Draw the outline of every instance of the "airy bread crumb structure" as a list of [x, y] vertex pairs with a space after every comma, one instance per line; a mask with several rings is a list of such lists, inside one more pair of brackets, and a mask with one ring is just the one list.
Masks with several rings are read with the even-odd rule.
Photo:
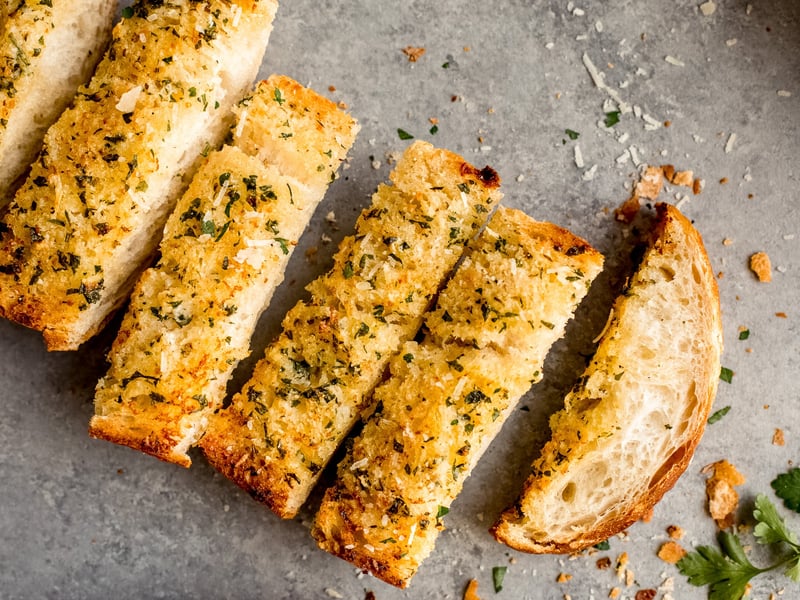
[[529, 552], [571, 553], [604, 541], [644, 516], [685, 470], [704, 429], [719, 380], [722, 337], [719, 297], [715, 279], [699, 233], [676, 208], [660, 203], [650, 246], [625, 292], [615, 302], [612, 319], [587, 369], [565, 400], [565, 408], [550, 418], [552, 436], [533, 465], [531, 474], [518, 501], [504, 512], [492, 530], [496, 538], [514, 548]]
[[209, 415], [221, 406], [231, 374], [240, 360], [249, 354], [249, 342], [258, 319], [284, 275], [291, 254], [341, 162], [354, 141], [358, 128], [354, 120], [326, 99], [286, 77], [273, 75], [237, 105], [232, 144], [208, 156], [166, 224], [158, 265], [143, 272], [133, 292], [129, 309], [109, 355], [110, 369], [97, 387], [90, 435], [136, 448], [162, 459], [189, 467], [188, 450], [204, 432]]
[[390, 177], [393, 185], [381, 185], [357, 221], [355, 235], [343, 239], [330, 271], [310, 284], [311, 300], [299, 302], [284, 318], [282, 335], [269, 347], [242, 391], [234, 396], [231, 406], [215, 414], [200, 445], [211, 464], [283, 518], [295, 516], [333, 453], [359, 419], [391, 356], [418, 331], [423, 315], [443, 281], [462, 254], [465, 244], [477, 233], [500, 198], [498, 175], [490, 168], [476, 169], [459, 156], [418, 141], [407, 148]]
[[313, 531], [320, 547], [396, 586], [406, 587], [424, 559], [432, 552], [446, 512], [473, 468], [523, 394], [541, 377], [543, 363], [550, 346], [563, 335], [567, 322], [602, 266], [602, 256], [584, 241], [551, 224], [537, 222], [519, 211], [500, 207], [481, 236], [469, 247], [464, 260], [424, 320], [425, 338], [420, 342], [408, 341], [389, 363], [389, 379], [374, 390], [372, 413], [339, 467], [337, 482], [326, 491]]
[[80, 89], [72, 104], [45, 135], [43, 149], [0, 223], [0, 316], [42, 331], [49, 350], [73, 350], [97, 332], [125, 299], [139, 273], [154, 254], [166, 220], [204, 153], [219, 145], [231, 122], [230, 108], [251, 88], [265, 51], [277, 5], [276, 0], [202, 0], [169, 4], [158, 0], [138, 0], [114, 28], [110, 46], [89, 84]]
[[15, 185], [35, 158], [47, 129], [69, 104], [79, 87], [89, 79], [109, 41], [117, 4], [115, 0], [64, 0], [57, 2], [11, 2], [3, 0], [0, 15], [0, 208], [9, 202]]

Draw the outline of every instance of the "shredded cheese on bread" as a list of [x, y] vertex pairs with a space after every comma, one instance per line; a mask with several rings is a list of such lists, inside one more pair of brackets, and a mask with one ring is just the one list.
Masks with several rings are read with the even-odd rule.
[[391, 175], [392, 185], [382, 185], [357, 221], [355, 235], [343, 239], [331, 270], [308, 286], [312, 299], [298, 303], [284, 318], [282, 335], [270, 346], [242, 391], [234, 396], [231, 406], [214, 416], [200, 445], [211, 464], [283, 518], [293, 517], [304, 502], [325, 464], [367, 407], [370, 393], [378, 382], [390, 357], [418, 331], [422, 316], [448, 272], [453, 268], [468, 240], [476, 234], [500, 198], [498, 175], [488, 167], [479, 171], [457, 155], [417, 141], [407, 149]]
[[[155, 0], [139, 0], [114, 28], [111, 44], [88, 86], [82, 87], [71, 105], [45, 135], [43, 149], [0, 223], [0, 315], [43, 332], [49, 350], [73, 350], [103, 327], [114, 309], [122, 304], [139, 273], [154, 254], [168, 216], [204, 153], [218, 146], [232, 121], [230, 109], [250, 88], [261, 63], [276, 8], [276, 0], [203, 0], [167, 3]], [[233, 26], [234, 14], [240, 14], [237, 26]]]
[[390, 378], [374, 390], [374, 410], [340, 466], [336, 483], [326, 491], [313, 531], [320, 547], [396, 586], [406, 587], [424, 558], [432, 551], [447, 509], [460, 491], [464, 481], [522, 395], [541, 377], [542, 365], [550, 346], [563, 335], [566, 323], [602, 266], [602, 257], [584, 241], [549, 223], [539, 223], [517, 210], [500, 207], [479, 239], [471, 245], [464, 260], [438, 299], [436, 308], [426, 316], [423, 329], [429, 332], [421, 342], [407, 342], [389, 364]]

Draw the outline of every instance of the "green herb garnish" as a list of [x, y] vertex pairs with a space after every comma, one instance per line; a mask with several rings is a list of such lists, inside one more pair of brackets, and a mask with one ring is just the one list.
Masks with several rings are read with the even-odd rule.
[[611, 550], [610, 549], [610, 544], [608, 540], [604, 540], [604, 541], [598, 543], [593, 546], [596, 550], [603, 551]]
[[503, 583], [507, 570], [507, 566], [495, 566], [492, 570], [492, 577], [495, 594], [499, 592], [503, 589]]
[[777, 496], [783, 500], [786, 507], [796, 512], [800, 513], [800, 468], [796, 467], [778, 476], [770, 483]]
[[581, 134], [578, 132], [570, 129], [566, 129], [565, 132], [568, 137], [572, 140], [577, 140]]
[[725, 382], [731, 384], [734, 373], [731, 369], [723, 366], [720, 371], [720, 379]]
[[744, 329], [739, 332], [738, 339], [741, 340], [746, 340], [750, 337], [750, 333], [749, 329]]
[[397, 132], [398, 136], [400, 140], [409, 140], [414, 138], [414, 136], [406, 131], [398, 127]]
[[620, 111], [613, 111], [605, 113], [604, 123], [607, 128], [612, 127], [618, 123], [620, 119]]
[[716, 411], [708, 418], [707, 423], [709, 424], [713, 424], [717, 422], [727, 415], [731, 408], [732, 407], [728, 405]]
[[774, 564], [764, 568], [756, 567], [749, 559], [739, 538], [736, 534], [725, 531], [720, 532], [718, 538], [720, 548], [701, 546], [678, 561], [677, 566], [681, 573], [687, 576], [690, 584], [697, 586], [709, 586], [709, 600], [740, 600], [745, 594], [749, 581], [754, 577], [762, 573], [783, 568], [785, 574], [794, 581], [800, 581], [800, 544], [795, 533], [788, 529], [772, 503], [763, 494], [756, 497], [753, 516], [757, 522], [753, 532], [758, 543], [771, 546], [774, 553], [778, 554], [781, 548], [788, 548]]

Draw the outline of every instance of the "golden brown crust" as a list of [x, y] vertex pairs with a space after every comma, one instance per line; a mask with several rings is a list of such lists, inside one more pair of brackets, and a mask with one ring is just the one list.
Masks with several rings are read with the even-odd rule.
[[562, 336], [568, 320], [602, 266], [602, 257], [584, 241], [554, 225], [536, 222], [521, 211], [500, 207], [480, 237], [471, 244], [462, 262], [438, 298], [435, 309], [427, 313], [423, 330], [428, 332], [421, 342], [407, 342], [389, 364], [389, 377], [373, 392], [374, 410], [340, 465], [336, 483], [326, 492], [312, 532], [320, 546], [396, 586], [405, 587], [434, 546], [445, 510], [457, 496], [466, 478], [521, 397], [541, 376], [543, 362], [552, 343]]
[[330, 271], [307, 286], [313, 297], [292, 307], [283, 321], [283, 333], [267, 350], [244, 389], [234, 397], [231, 406], [215, 415], [200, 445], [214, 465], [284, 518], [296, 515], [326, 463], [368, 405], [371, 390], [378, 383], [391, 356], [418, 331], [422, 316], [445, 276], [456, 263], [466, 242], [477, 233], [501, 195], [496, 191], [497, 175], [470, 167], [461, 156], [418, 141], [408, 148], [391, 175], [393, 185], [382, 185], [356, 223], [356, 234], [343, 240]]
[[[646, 516], [686, 469], [703, 432], [718, 384], [722, 338], [718, 288], [699, 233], [677, 209], [664, 203], [657, 205], [658, 220], [653, 230], [651, 245], [628, 290], [615, 302], [613, 318], [588, 369], [565, 401], [567, 407], [551, 418], [552, 438], [545, 446], [517, 502], [502, 514], [491, 530], [496, 539], [518, 550], [536, 553], [571, 553], [601, 542]], [[625, 410], [627, 405], [637, 406], [633, 397], [624, 398], [631, 378], [639, 385], [637, 394], [644, 398], [649, 386], [675, 388], [674, 406], [662, 407], [677, 420], [654, 429], [653, 437], [645, 441], [648, 447], [671, 449], [667, 455], [641, 456], [641, 462], [608, 464], [602, 461], [623, 461], [626, 455], [606, 456], [615, 448], [609, 440], [637, 438], [625, 428], [637, 415], [645, 421], [652, 406], [639, 408], [635, 416]], [[622, 486], [608, 491], [620, 500], [609, 509], [572, 499], [576, 493], [575, 477], [591, 464]], [[646, 353], [666, 362], [663, 370], [650, 369], [644, 354], [624, 354], [633, 339], [648, 335], [647, 327], [674, 316], [683, 329], [649, 342]], [[692, 346], [681, 353], [667, 337], [691, 340]], [[655, 289], [665, 303], [638, 302], [637, 296], [651, 298]], [[650, 314], [653, 310], [672, 310], [672, 315]], [[630, 470], [632, 480], [613, 470]], [[654, 393], [652, 403], [664, 398]], [[566, 519], [559, 523], [558, 512]]]

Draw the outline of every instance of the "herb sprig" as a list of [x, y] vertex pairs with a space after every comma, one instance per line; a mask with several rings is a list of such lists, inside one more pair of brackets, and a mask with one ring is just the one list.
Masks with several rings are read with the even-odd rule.
[[800, 543], [795, 533], [789, 530], [774, 506], [765, 495], [760, 495], [756, 498], [753, 516], [757, 522], [753, 532], [758, 543], [773, 546], [776, 551], [785, 548], [782, 556], [772, 565], [762, 568], [756, 566], [750, 561], [738, 536], [734, 533], [723, 531], [718, 534], [719, 548], [708, 546], [699, 546], [696, 551], [687, 554], [677, 564], [681, 573], [687, 576], [690, 584], [697, 586], [709, 586], [709, 600], [740, 600], [746, 592], [749, 581], [754, 577], [765, 572], [782, 569], [787, 576], [795, 581], [800, 581]]

